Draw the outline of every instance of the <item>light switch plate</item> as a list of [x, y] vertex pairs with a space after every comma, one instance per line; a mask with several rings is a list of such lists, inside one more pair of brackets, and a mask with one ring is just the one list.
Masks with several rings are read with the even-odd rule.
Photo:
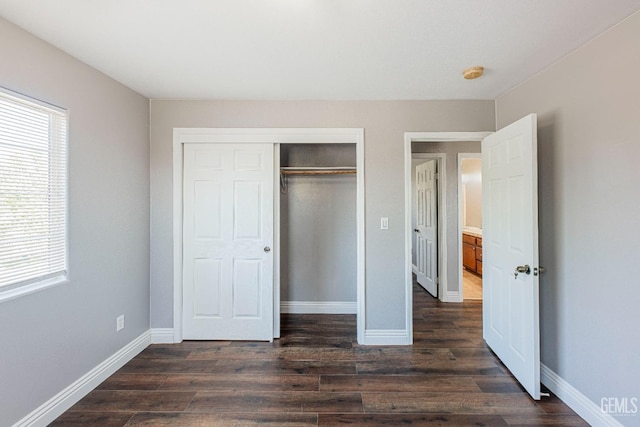
[[125, 328], [125, 322], [124, 313], [116, 318], [116, 330], [117, 332]]
[[388, 217], [382, 217], [381, 220], [381, 224], [380, 226], [382, 230], [386, 230], [389, 228]]

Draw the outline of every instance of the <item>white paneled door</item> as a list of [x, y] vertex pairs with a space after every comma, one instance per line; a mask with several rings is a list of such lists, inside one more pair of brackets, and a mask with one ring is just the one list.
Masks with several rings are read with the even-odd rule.
[[416, 166], [416, 189], [417, 195], [416, 218], [416, 246], [417, 278], [417, 282], [434, 297], [438, 297], [437, 280], [437, 237], [438, 233], [437, 226], [436, 160], [431, 160]]
[[183, 221], [183, 338], [205, 340], [273, 340], [273, 253], [271, 249], [273, 238], [273, 144], [184, 144]]
[[540, 399], [539, 295], [537, 173], [537, 124], [536, 115], [532, 114], [487, 137], [482, 141], [483, 239], [483, 335], [488, 344], [534, 399]]

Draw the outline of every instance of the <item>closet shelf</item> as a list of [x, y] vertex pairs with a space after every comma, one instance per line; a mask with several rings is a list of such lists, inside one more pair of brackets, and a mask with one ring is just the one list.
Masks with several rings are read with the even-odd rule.
[[355, 174], [358, 170], [354, 167], [281, 167], [280, 171], [282, 175], [321, 175], [344, 174]]

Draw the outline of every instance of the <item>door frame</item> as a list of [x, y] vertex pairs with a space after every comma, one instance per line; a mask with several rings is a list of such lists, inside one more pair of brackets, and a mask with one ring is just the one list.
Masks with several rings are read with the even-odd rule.
[[[359, 344], [364, 342], [366, 320], [365, 289], [365, 206], [364, 129], [360, 128], [173, 128], [173, 135], [173, 343], [182, 342], [182, 321], [183, 259], [182, 255], [183, 197], [183, 147], [184, 143], [205, 144], [272, 143], [276, 149], [281, 144], [295, 143], [316, 144], [333, 144], [348, 143], [356, 145], [356, 212], [357, 290], [356, 294], [357, 324], [357, 336]], [[274, 306], [274, 338], [279, 338], [280, 331], [280, 191], [274, 191], [274, 278], [273, 282]], [[279, 189], [279, 155], [274, 155], [274, 188]]]
[[[436, 186], [437, 196], [437, 220], [438, 232], [436, 249], [437, 253], [437, 269], [438, 273], [437, 278], [438, 299], [443, 300], [441, 281], [443, 276], [446, 276], [446, 269], [442, 266], [446, 265], [446, 252], [441, 249], [441, 245], [446, 236], [446, 191], [444, 191], [446, 180], [443, 176], [446, 176], [446, 153], [411, 153], [411, 160], [419, 159], [422, 160], [436, 160], [438, 178]], [[412, 202], [410, 210], [412, 216], [415, 208]], [[413, 202], [414, 191], [411, 187], [411, 197]], [[414, 240], [412, 236], [411, 243], [412, 250]], [[414, 266], [411, 259], [412, 274]], [[413, 175], [413, 166], [412, 169], [409, 174]], [[410, 229], [413, 230], [412, 224], [410, 224]]]
[[[411, 337], [413, 332], [412, 325], [413, 318], [412, 295], [412, 261], [411, 250], [412, 246], [411, 229], [412, 190], [411, 180], [412, 170], [411, 166], [412, 152], [411, 146], [413, 142], [439, 142], [480, 141], [495, 131], [487, 132], [404, 132], [404, 139], [405, 198], [405, 283], [406, 307], [406, 325]], [[449, 292], [448, 284], [446, 279], [447, 261], [446, 257], [443, 257], [443, 263], [441, 266], [443, 271], [439, 284], [439, 293], [443, 293], [442, 302], [449, 302]], [[446, 230], [442, 243], [439, 249], [446, 255], [447, 250], [446, 239]], [[451, 296], [456, 296], [455, 302], [460, 302], [459, 297], [460, 293], [456, 291], [450, 295]], [[443, 188], [447, 188], [443, 185], [447, 179], [443, 170], [441, 184]], [[447, 212], [442, 212], [443, 217]], [[457, 285], [460, 286], [461, 282]]]
[[[463, 192], [459, 190], [462, 188], [462, 161], [465, 159], [481, 159], [481, 153], [458, 153], [458, 172], [457, 176], [458, 182], [458, 229], [463, 230]], [[458, 264], [460, 268], [459, 277], [459, 283], [460, 299], [464, 301], [463, 280], [463, 262], [462, 233], [459, 233], [458, 248], [459, 248], [458, 255]]]

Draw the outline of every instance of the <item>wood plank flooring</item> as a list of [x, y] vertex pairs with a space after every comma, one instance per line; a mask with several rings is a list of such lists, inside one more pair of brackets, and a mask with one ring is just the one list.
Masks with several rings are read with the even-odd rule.
[[334, 426], [338, 425], [371, 426], [416, 425], [443, 426], [587, 426], [585, 422], [554, 396], [536, 402], [531, 400], [482, 340], [482, 321], [481, 302], [471, 301], [460, 304], [441, 304], [418, 286], [414, 286], [414, 345], [405, 347], [371, 347], [357, 345], [355, 315], [282, 315], [282, 338], [273, 343], [188, 341], [173, 345], [152, 345], [56, 420], [52, 426], [103, 426], [107, 427], [140, 426]]

